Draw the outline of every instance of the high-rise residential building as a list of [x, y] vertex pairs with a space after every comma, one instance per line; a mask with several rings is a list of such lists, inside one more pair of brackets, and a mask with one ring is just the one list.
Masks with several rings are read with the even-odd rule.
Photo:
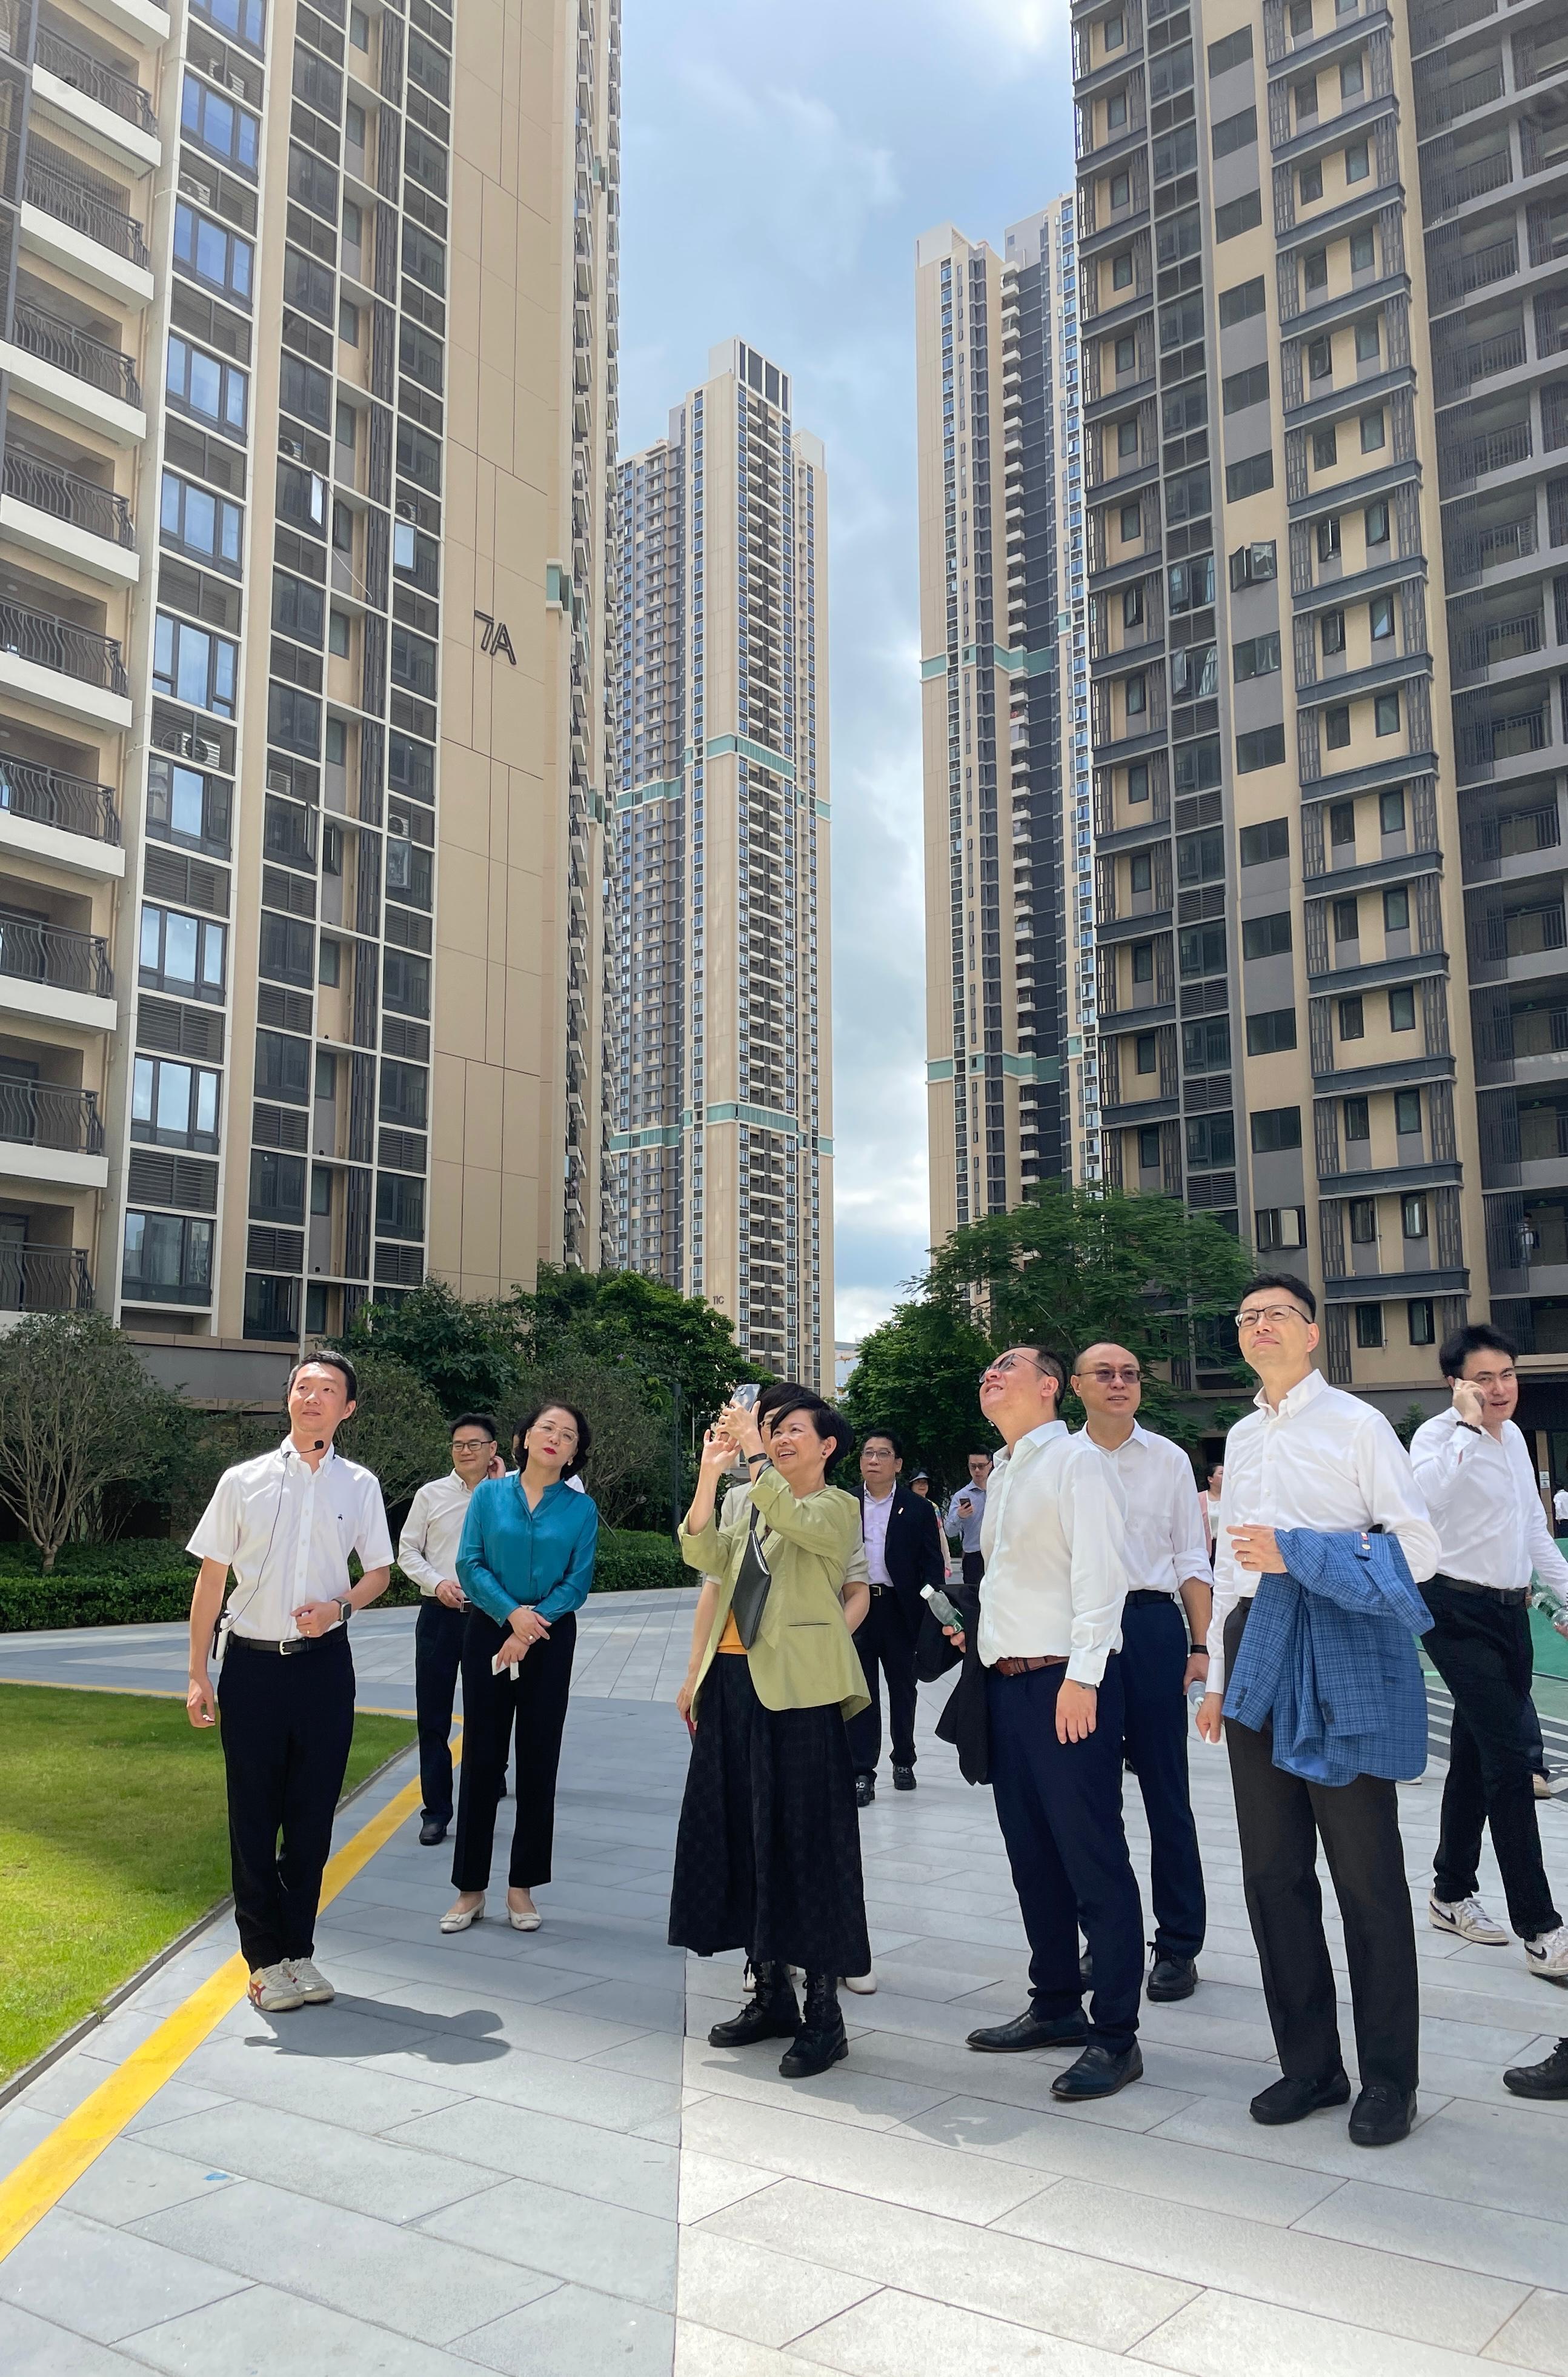
[[436, 1272], [473, 1293], [528, 1280], [540, 1257], [599, 1261], [605, 796], [610, 764], [605, 547], [613, 453], [619, 25], [613, 0], [466, 0], [457, 18], [433, 0], [2, 0], [0, 224], [6, 245], [0, 580], [0, 1311], [100, 1306], [146, 1339], [161, 1374], [235, 1400], [276, 1380], [276, 1354]]
[[1568, 541], [1568, 383], [1558, 364], [1568, 330], [1568, 38], [1550, 7], [1351, 0], [1210, 0], [1200, 9], [1090, 0], [1073, 8], [1104, 1168], [1107, 1180], [1182, 1196], [1251, 1237], [1262, 1260], [1307, 1270], [1323, 1297], [1326, 1373], [1399, 1409], [1433, 1380], [1435, 1344], [1458, 1318], [1491, 1311], [1521, 1337], [1529, 1368], [1562, 1375], [1568, 1348], [1568, 1100], [1562, 830], [1568, 612], [1550, 556]]
[[712, 351], [707, 379], [670, 412], [668, 436], [621, 463], [617, 791], [620, 1046], [611, 1155], [618, 1224], [616, 1260], [707, 1299], [734, 1320], [741, 1350], [778, 1373], [832, 1386], [833, 1336], [822, 1333], [822, 1297], [832, 1278], [826, 472], [820, 440], [793, 424], [789, 373], [737, 339]]
[[1071, 1072], [1093, 1046], [1095, 973], [1073, 200], [1065, 197], [1007, 231], [1002, 254], [945, 225], [920, 237], [916, 257], [917, 429], [928, 973], [928, 1079], [932, 1237], [1016, 1203], [1031, 1184], [1073, 1168]]

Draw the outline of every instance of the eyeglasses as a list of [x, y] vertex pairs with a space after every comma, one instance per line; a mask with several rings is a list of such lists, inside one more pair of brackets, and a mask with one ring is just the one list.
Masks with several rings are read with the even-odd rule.
[[1116, 1368], [1096, 1368], [1081, 1374], [1085, 1378], [1102, 1386], [1111, 1383], [1138, 1384], [1142, 1382], [1143, 1373], [1136, 1367]]
[[496, 1439], [492, 1438], [471, 1438], [460, 1439], [453, 1438], [452, 1442], [452, 1451], [460, 1452], [474, 1452], [495, 1446]]
[[1010, 1353], [991, 1363], [980, 1375], [980, 1385], [994, 1375], [1010, 1375], [1022, 1360], [1044, 1376], [1055, 1376], [1045, 1366], [1027, 1354], [1015, 1354]]
[[1298, 1321], [1311, 1326], [1309, 1315], [1301, 1308], [1287, 1306], [1271, 1306], [1267, 1308], [1255, 1308], [1234, 1315], [1235, 1325], [1239, 1332], [1266, 1324], [1277, 1326], [1286, 1321]]

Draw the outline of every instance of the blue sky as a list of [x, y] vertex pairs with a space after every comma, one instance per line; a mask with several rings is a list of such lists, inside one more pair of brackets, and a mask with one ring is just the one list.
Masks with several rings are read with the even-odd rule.
[[710, 345], [740, 333], [793, 371], [795, 421], [824, 438], [830, 476], [837, 1335], [856, 1337], [886, 1315], [902, 1284], [923, 1265], [928, 1237], [912, 294], [916, 236], [946, 219], [991, 240], [1071, 181], [1067, 0], [624, 0], [621, 451], [629, 452], [664, 433], [668, 407], [703, 376]]

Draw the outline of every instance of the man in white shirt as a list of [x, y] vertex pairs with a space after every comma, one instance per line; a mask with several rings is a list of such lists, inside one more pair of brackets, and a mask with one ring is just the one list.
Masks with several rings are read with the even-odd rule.
[[1533, 1668], [1528, 1604], [1532, 1570], [1560, 1588], [1568, 1586], [1568, 1566], [1549, 1532], [1526, 1442], [1513, 1419], [1519, 1392], [1514, 1344], [1489, 1324], [1456, 1329], [1441, 1348], [1440, 1364], [1452, 1390], [1452, 1407], [1424, 1423], [1411, 1443], [1414, 1470], [1442, 1541], [1440, 1568], [1422, 1592], [1435, 1622], [1422, 1646], [1454, 1697], [1454, 1717], [1430, 1912], [1432, 1927], [1480, 1944], [1506, 1944], [1508, 1934], [1483, 1909], [1477, 1895], [1483, 1822], [1490, 1827], [1514, 1930], [1523, 1941], [1526, 1966], [1550, 1979], [1568, 1981], [1568, 1933], [1554, 1905], [1544, 1865], [1526, 1729]]
[[415, 1627], [414, 1667], [423, 1804], [420, 1845], [436, 1845], [443, 1840], [452, 1819], [452, 1766], [449, 1739], [468, 1601], [457, 1577], [457, 1555], [473, 1488], [487, 1475], [501, 1473], [495, 1420], [487, 1414], [468, 1412], [454, 1420], [451, 1432], [452, 1470], [423, 1486], [415, 1493], [399, 1538], [398, 1561], [406, 1578], [419, 1587], [422, 1598]]
[[1274, 1765], [1272, 1728], [1221, 1722], [1226, 1667], [1237, 1652], [1261, 1574], [1285, 1572], [1275, 1529], [1339, 1534], [1382, 1528], [1397, 1535], [1418, 1586], [1436, 1569], [1440, 1547], [1405, 1451], [1385, 1417], [1368, 1403], [1328, 1385], [1311, 1363], [1319, 1340], [1314, 1293], [1293, 1275], [1262, 1274], [1243, 1292], [1236, 1321], [1242, 1356], [1262, 1381], [1254, 1410], [1227, 1437], [1210, 1636], [1210, 1688], [1197, 1720], [1205, 1739], [1227, 1738], [1235, 1793], [1245, 1894], [1283, 2076], [1251, 2102], [1253, 2120], [1277, 2126], [1349, 2100], [1337, 2024], [1335, 1982], [1323, 1929], [1315, 1851], [1322, 1836], [1344, 1920], [1361, 2086], [1348, 2126], [1351, 2142], [1371, 2147], [1407, 2136], [1416, 2110], [1419, 2009], [1414, 1928], [1393, 1780], [1361, 1774], [1343, 1786], [1310, 1783]]
[[1147, 1993], [1152, 2001], [1175, 2001], [1193, 1994], [1206, 1917], [1203, 1875], [1190, 1797], [1187, 1746], [1189, 1687], [1208, 1680], [1206, 1640], [1212, 1611], [1212, 1579], [1206, 1533], [1191, 1464], [1180, 1447], [1138, 1425], [1143, 1377], [1137, 1357], [1122, 1345], [1098, 1343], [1079, 1355], [1071, 1383], [1085, 1410], [1085, 1433], [1111, 1465], [1123, 1493], [1126, 1511], [1123, 1560], [1129, 1583], [1121, 1618], [1120, 1673], [1125, 1707], [1123, 1752], [1136, 1774], [1149, 1827], [1151, 1895], [1156, 1922]]
[[945, 1519], [946, 1533], [960, 1541], [963, 1583], [978, 1584], [984, 1571], [982, 1531], [988, 1483], [992, 1473], [992, 1457], [987, 1452], [971, 1452], [967, 1457], [969, 1482], [952, 1498]]
[[1553, 1509], [1556, 1524], [1560, 1530], [1568, 1528], [1568, 1485], [1558, 1488], [1553, 1497]]
[[[1072, 1436], [1056, 1416], [1066, 1365], [1040, 1345], [1018, 1344], [991, 1364], [980, 1381], [980, 1406], [1008, 1448], [993, 1466], [985, 1515], [977, 1650], [986, 1671], [990, 1781], [1031, 1952], [1029, 2008], [1012, 2022], [970, 2033], [969, 2047], [992, 2053], [1084, 2043], [1083, 2055], [1052, 2081], [1052, 2095], [1069, 2102], [1109, 2096], [1143, 2075], [1137, 2031], [1143, 1969], [1143, 1917], [1121, 1819], [1122, 1717], [1119, 1619], [1124, 1593], [1122, 1493], [1111, 1468], [1085, 1436]], [[1087, 1937], [1095, 1980], [1087, 2028], [1083, 2021], [1078, 1926]]]
[[[353, 1735], [355, 1673], [348, 1642], [348, 1620], [387, 1589], [392, 1555], [380, 1487], [369, 1471], [336, 1455], [331, 1439], [356, 1405], [357, 1380], [349, 1358], [331, 1351], [294, 1366], [287, 1386], [290, 1432], [277, 1451], [226, 1471], [186, 1547], [201, 1563], [192, 1599], [187, 1711], [193, 1726], [211, 1726], [221, 1709], [235, 1917], [253, 2003], [269, 2013], [332, 2001], [333, 1989], [313, 1963], [315, 1919]], [[237, 1580], [223, 1618], [221, 1675], [215, 1696], [208, 1659], [231, 1569]], [[350, 1584], [349, 1553], [359, 1557], [363, 1576]]]

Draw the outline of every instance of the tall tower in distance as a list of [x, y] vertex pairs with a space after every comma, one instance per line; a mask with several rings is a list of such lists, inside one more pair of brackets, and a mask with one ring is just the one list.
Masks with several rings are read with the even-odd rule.
[[928, 1061], [932, 1242], [956, 1226], [1016, 1204], [1030, 1184], [1071, 1171], [1075, 1158], [1068, 1048], [1081, 1041], [1095, 983], [1088, 806], [1088, 722], [1081, 684], [1073, 725], [1073, 603], [1079, 605], [1076, 664], [1082, 680], [1083, 570], [1080, 483], [1073, 201], [1065, 197], [1009, 230], [1003, 255], [945, 226], [921, 236], [916, 256], [917, 426], [928, 973]]
[[97, 1305], [135, 1332], [157, 1375], [220, 1401], [270, 1393], [288, 1354], [435, 1273], [474, 1294], [531, 1281], [538, 1260], [601, 1260], [607, 502], [614, 448], [619, 38], [616, 0], [4, 0], [0, 233], [6, 244], [0, 618], [0, 1314]]
[[617, 1260], [707, 1299], [734, 1320], [741, 1349], [776, 1372], [832, 1388], [832, 1325], [823, 1338], [821, 1300], [832, 1279], [826, 473], [820, 440], [793, 425], [789, 373], [737, 339], [712, 350], [707, 380], [671, 412], [668, 436], [619, 466], [618, 848], [620, 1048], [615, 1127], [609, 1144], [618, 1222]]

